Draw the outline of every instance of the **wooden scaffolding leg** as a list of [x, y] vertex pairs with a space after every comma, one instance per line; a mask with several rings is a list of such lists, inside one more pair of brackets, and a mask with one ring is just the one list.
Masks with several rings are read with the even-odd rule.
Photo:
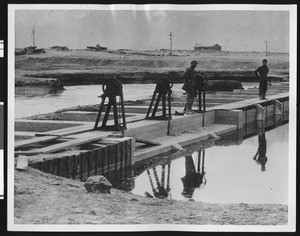
[[121, 108], [122, 114], [123, 128], [126, 129], [126, 125], [125, 110], [124, 106], [123, 91], [122, 94], [120, 98], [121, 100]]
[[161, 93], [159, 93], [158, 96], [157, 100], [156, 100], [152, 115], [152, 117], [155, 117], [156, 112], [161, 98]]
[[118, 131], [119, 127], [118, 116], [118, 113], [117, 106], [115, 98], [112, 103], [114, 104], [112, 104], [113, 106], [114, 119], [115, 125], [115, 127]]
[[156, 92], [154, 92], [149, 106], [146, 116], [146, 118], [148, 118], [150, 114], [151, 110], [152, 107], [156, 96]]
[[94, 127], [94, 129], [97, 129], [100, 119], [103, 108], [104, 108], [105, 98], [103, 98], [101, 103], [100, 106], [96, 120]]
[[202, 112], [202, 101], [201, 94], [201, 90], [198, 90], [198, 104], [199, 112]]
[[206, 107], [205, 100], [206, 99], [205, 96], [206, 94], [204, 89], [203, 94], [203, 111], [206, 111]]
[[163, 118], [166, 119], [166, 98], [165, 94], [162, 94], [162, 104], [163, 112], [162, 110], [163, 114]]
[[111, 98], [110, 100], [109, 98], [109, 103], [108, 103], [104, 117], [102, 124], [102, 127], [106, 126], [106, 125], [110, 111], [112, 104]]

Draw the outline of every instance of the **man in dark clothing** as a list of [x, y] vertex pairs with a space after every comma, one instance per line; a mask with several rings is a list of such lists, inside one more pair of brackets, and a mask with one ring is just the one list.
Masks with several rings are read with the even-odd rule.
[[196, 75], [195, 69], [198, 63], [196, 60], [192, 60], [194, 61], [191, 61], [191, 66], [188, 68], [186, 70], [183, 74], [183, 78], [185, 79], [185, 82], [182, 88], [184, 90], [188, 93], [187, 94], [185, 109], [184, 110], [187, 115], [192, 115], [196, 113], [192, 111], [192, 107], [196, 93], [196, 89], [195, 85]]
[[266, 98], [266, 94], [268, 82], [268, 79], [270, 83], [270, 81], [267, 77], [269, 70], [267, 66], [267, 61], [268, 60], [264, 59], [262, 61], [262, 66], [258, 67], [255, 71], [255, 76], [259, 78], [259, 99], [262, 100], [262, 99], [267, 100]]

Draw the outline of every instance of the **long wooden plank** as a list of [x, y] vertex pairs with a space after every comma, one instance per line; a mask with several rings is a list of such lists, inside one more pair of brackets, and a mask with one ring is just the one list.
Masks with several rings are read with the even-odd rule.
[[254, 98], [241, 101], [233, 103], [220, 105], [220, 106], [211, 107], [207, 110], [225, 109], [228, 110], [241, 108], [246, 107], [251, 105], [260, 104], [264, 103], [264, 102], [281, 99], [289, 96], [289, 95], [288, 91], [287, 93], [282, 93], [268, 96], [268, 100], [259, 100], [258, 98]]
[[15, 142], [15, 148], [18, 148], [34, 144], [44, 142], [51, 141], [59, 138], [61, 136], [48, 136], [44, 137], [41, 137], [29, 139], [19, 141]]
[[78, 139], [73, 140], [66, 142], [53, 145], [43, 148], [39, 149], [40, 152], [45, 154], [67, 149], [73, 147], [91, 142], [100, 140], [106, 138], [111, 134], [109, 133], [102, 135], [96, 135], [93, 137]]
[[45, 136], [58, 135], [63, 136], [67, 135], [80, 133], [93, 130], [93, 125], [89, 125], [84, 125], [72, 127], [56, 130], [45, 132], [40, 132], [35, 134], [35, 136]]
[[135, 140], [137, 141], [135, 142], [144, 143], [148, 145], [157, 146], [161, 145], [161, 143], [155, 142], [150, 140], [142, 139], [139, 138]]
[[35, 137], [35, 132], [31, 132], [19, 131], [15, 131], [14, 134], [15, 136], [30, 137]]

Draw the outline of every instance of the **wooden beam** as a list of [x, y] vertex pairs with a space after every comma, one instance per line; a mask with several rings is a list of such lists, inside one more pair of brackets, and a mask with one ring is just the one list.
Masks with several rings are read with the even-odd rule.
[[63, 136], [73, 134], [80, 133], [88, 131], [92, 131], [93, 129], [93, 125], [89, 125], [84, 125], [73, 127], [66, 128], [62, 129], [56, 130], [45, 132], [41, 132], [34, 134], [37, 136], [45, 136], [58, 135]]
[[162, 145], [160, 143], [149, 140], [143, 139], [137, 138], [139, 139], [135, 139], [135, 141], [140, 143], [144, 143], [148, 145], [155, 146], [157, 146]]
[[18, 148], [34, 144], [44, 142], [51, 141], [59, 138], [61, 136], [55, 136], [51, 135], [53, 136], [48, 136], [35, 138], [23, 140], [15, 142], [15, 148]]
[[97, 135], [92, 136], [92, 137], [77, 139], [62, 143], [53, 145], [43, 148], [39, 149], [39, 151], [46, 154], [47, 153], [51, 153], [62, 150], [68, 149], [72, 147], [78, 146], [84, 144], [100, 140], [105, 138], [109, 136], [111, 133], [104, 134], [100, 135], [95, 131]]
[[22, 155], [28, 155], [26, 156], [31, 155], [35, 155], [42, 154], [42, 152], [38, 150], [32, 150], [28, 151], [15, 151], [15, 155], [17, 156]]

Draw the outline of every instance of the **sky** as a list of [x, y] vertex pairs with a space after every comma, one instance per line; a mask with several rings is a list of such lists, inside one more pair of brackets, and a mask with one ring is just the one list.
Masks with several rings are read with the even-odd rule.
[[166, 48], [170, 48], [169, 32], [173, 34], [172, 42], [173, 50], [180, 49], [192, 50], [196, 43], [206, 46], [217, 44], [221, 45], [223, 51], [265, 51], [265, 41], [268, 41], [268, 52], [289, 52], [289, 11], [209, 11], [133, 10], [15, 10], [15, 47], [20, 48], [32, 45], [32, 31], [34, 24], [36, 29], [35, 40], [37, 48], [47, 48], [53, 46], [66, 46], [72, 49], [84, 49], [88, 46], [94, 46], [98, 43], [102, 46], [114, 49], [151, 50]]

